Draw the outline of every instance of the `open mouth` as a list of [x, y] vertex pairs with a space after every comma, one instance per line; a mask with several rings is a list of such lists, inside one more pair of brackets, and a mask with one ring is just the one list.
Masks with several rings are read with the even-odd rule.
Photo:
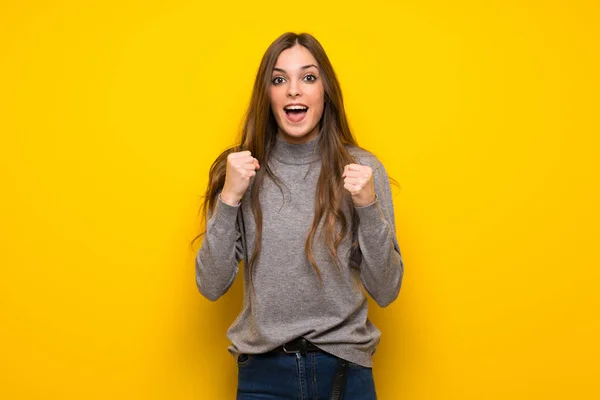
[[293, 106], [288, 106], [284, 108], [284, 110], [286, 114], [288, 119], [293, 122], [299, 122], [304, 119], [308, 110], [308, 106], [295, 105], [291, 105]]

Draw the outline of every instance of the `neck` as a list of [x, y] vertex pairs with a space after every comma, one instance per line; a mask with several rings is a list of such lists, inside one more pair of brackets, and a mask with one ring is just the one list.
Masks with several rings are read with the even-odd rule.
[[308, 164], [320, 160], [319, 142], [320, 134], [306, 141], [299, 143], [291, 143], [278, 134], [275, 146], [273, 150], [273, 157], [279, 161], [286, 164]]

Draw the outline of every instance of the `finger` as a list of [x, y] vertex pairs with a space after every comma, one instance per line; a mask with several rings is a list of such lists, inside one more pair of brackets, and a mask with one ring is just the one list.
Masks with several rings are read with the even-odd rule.
[[230, 163], [236, 167], [237, 168], [239, 168], [246, 165], [254, 165], [254, 158], [249, 156], [245, 156], [241, 158], [237, 158], [230, 160]]
[[253, 158], [254, 162], [255, 166], [256, 164], [256, 169], [260, 169], [260, 165], [257, 159], [255, 158]]
[[365, 183], [367, 181], [364, 177], [360, 176], [347, 176], [344, 180], [344, 182], [346, 182], [350, 183], [354, 185], [357, 185]]
[[252, 162], [256, 159], [249, 154], [247, 155], [246, 155], [235, 158], [235, 162], [240, 163], [254, 163]]
[[342, 173], [342, 178], [345, 178], [347, 176], [348, 172], [348, 165], [346, 165], [345, 167], [344, 165], [343, 175]]
[[356, 186], [348, 183], [345, 183], [343, 187], [351, 193], [351, 195], [355, 195], [358, 194], [359, 191]]
[[370, 167], [357, 164], [350, 164], [344, 167], [344, 172], [341, 178], [350, 177], [359, 177], [359, 176], [369, 179], [372, 175], [372, 171]]
[[364, 175], [357, 171], [350, 170], [346, 172], [345, 173], [345, 177], [358, 177]]
[[366, 166], [362, 166], [355, 172], [358, 174], [367, 178], [371, 176], [372, 175], [372, 171], [370, 167]]
[[256, 174], [255, 170], [240, 169], [236, 171], [238, 172], [238, 173], [241, 178], [248, 180], [255, 176]]
[[252, 163], [246, 163], [241, 165], [241, 168], [247, 170], [253, 170], [257, 169], [256, 165], [253, 161]]
[[251, 171], [247, 171], [244, 176], [247, 180], [249, 180], [256, 175], [256, 172], [253, 170], [249, 170]]
[[246, 151], [231, 153], [228, 155], [228, 159], [235, 159], [243, 157], [246, 157], [251, 155], [251, 152], [247, 150]]
[[347, 183], [358, 186], [360, 186], [362, 187], [366, 181], [364, 178], [360, 177], [349, 177], [345, 178], [344, 182]]
[[371, 178], [371, 175], [368, 170], [366, 171], [348, 171], [345, 176], [346, 177], [357, 178], [361, 178], [367, 180]]
[[360, 174], [368, 178], [371, 174], [372, 176], [372, 171], [371, 167], [364, 165], [354, 164], [350, 164], [349, 167], [349, 171], [351, 171], [351, 173]]

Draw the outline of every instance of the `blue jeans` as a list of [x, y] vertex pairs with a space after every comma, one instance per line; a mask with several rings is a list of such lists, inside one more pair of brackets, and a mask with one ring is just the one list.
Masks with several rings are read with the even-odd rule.
[[[328, 400], [332, 388], [334, 375], [338, 362], [338, 357], [324, 352], [310, 352], [303, 356], [298, 353], [284, 353], [270, 352], [262, 354], [243, 354], [238, 357], [238, 379], [237, 400], [287, 399], [292, 400]], [[355, 400], [376, 400], [376, 394], [372, 369], [355, 364], [350, 362], [342, 399]]]

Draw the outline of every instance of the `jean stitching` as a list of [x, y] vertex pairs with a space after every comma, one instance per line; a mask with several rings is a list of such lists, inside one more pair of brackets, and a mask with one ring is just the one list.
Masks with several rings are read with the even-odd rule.
[[307, 384], [306, 365], [307, 357], [305, 356], [301, 356], [303, 361], [302, 366], [303, 364], [302, 373], [302, 382], [303, 396], [303, 400], [310, 400], [309, 397], [308, 389]]
[[302, 373], [303, 365], [302, 360], [300, 357], [299, 353], [295, 353], [296, 357], [297, 364], [298, 380], [298, 385], [299, 397], [297, 397], [301, 400], [304, 400], [302, 382]]

